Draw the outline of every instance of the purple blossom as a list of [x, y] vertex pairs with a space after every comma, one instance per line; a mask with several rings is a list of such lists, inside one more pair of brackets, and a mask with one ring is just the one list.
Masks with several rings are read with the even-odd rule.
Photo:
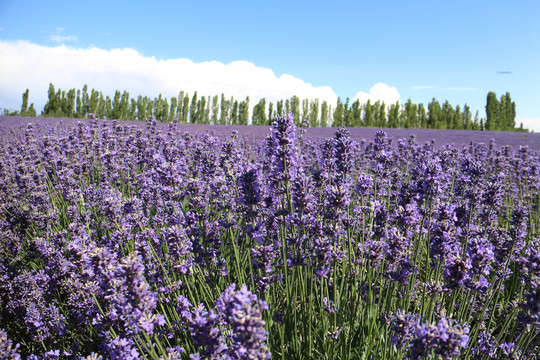
[[13, 345], [12, 341], [8, 337], [6, 332], [2, 329], [0, 329], [0, 359], [5, 360], [19, 360], [20, 356], [17, 351], [19, 347], [19, 344]]
[[[214, 310], [206, 310], [202, 304], [193, 308], [187, 299], [183, 297], [178, 298], [177, 312], [182, 316], [191, 334], [195, 346], [199, 348], [198, 353], [189, 355], [191, 359], [270, 359], [270, 352], [265, 343], [267, 334], [264, 328], [265, 323], [262, 317], [262, 311], [268, 310], [268, 306], [264, 301], [260, 300], [243, 285], [240, 290], [235, 290], [237, 285], [233, 284], [226, 289], [216, 301]], [[223, 325], [231, 331], [222, 331]]]
[[225, 318], [226, 323], [230, 324], [232, 332], [230, 339], [231, 345], [229, 349], [232, 359], [270, 359], [270, 354], [269, 350], [265, 343], [267, 337], [267, 333], [264, 327], [266, 322], [262, 319], [262, 312], [269, 309], [266, 302], [257, 299], [257, 296], [252, 293], [248, 290], [246, 285], [242, 285], [240, 290], [235, 291], [236, 285], [232, 283], [216, 301], [216, 308]]
[[240, 176], [239, 181], [239, 185], [241, 197], [241, 203], [251, 208], [254, 206], [258, 205], [261, 200], [261, 194], [260, 187], [258, 179], [257, 168], [249, 168]]
[[268, 164], [273, 185], [279, 193], [284, 190], [278, 188], [283, 181], [288, 182], [297, 176], [300, 167], [296, 145], [296, 127], [292, 113], [289, 113], [288, 116], [278, 116], [272, 124], [271, 134], [268, 138], [267, 149]]
[[468, 335], [469, 331], [468, 327], [463, 328], [450, 319], [442, 317], [436, 325], [432, 325], [424, 324], [416, 326], [414, 338], [411, 342], [408, 357], [412, 359], [421, 359], [429, 356], [432, 350], [438, 358], [448, 360], [460, 355], [460, 348], [464, 348], [468, 345], [469, 337]]
[[353, 153], [355, 144], [350, 135], [350, 131], [346, 128], [340, 128], [335, 132], [334, 147], [334, 152], [336, 168], [342, 182], [352, 170], [353, 166]]
[[330, 314], [334, 314], [337, 310], [335, 306], [335, 304], [333, 300], [326, 298], [328, 297], [323, 297], [322, 301], [324, 308], [323, 306], [324, 311], [325, 311]]
[[399, 309], [396, 314], [390, 317], [391, 328], [392, 334], [390, 340], [392, 344], [397, 346], [399, 350], [404, 347], [414, 339], [415, 334], [415, 330], [420, 324], [420, 317], [416, 315], [412, 314], [405, 314]]
[[471, 278], [471, 273], [472, 265], [470, 259], [461, 257], [462, 256], [458, 254], [454, 253], [448, 256], [445, 261], [444, 269], [443, 274], [447, 288], [454, 289], [462, 285], [466, 285]]
[[495, 354], [498, 346], [496, 340], [492, 334], [482, 330], [478, 336], [477, 345], [471, 351], [475, 359], [480, 359], [486, 356], [491, 359], [491, 358], [495, 358]]

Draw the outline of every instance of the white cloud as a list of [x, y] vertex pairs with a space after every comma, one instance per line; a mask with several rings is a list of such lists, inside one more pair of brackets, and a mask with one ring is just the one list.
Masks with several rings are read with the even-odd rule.
[[516, 119], [515, 123], [518, 128], [522, 122], [523, 123], [523, 127], [530, 130], [534, 131], [536, 133], [540, 133], [540, 118], [523, 118], [519, 119]]
[[68, 35], [62, 34], [65, 32], [66, 28], [62, 27], [56, 27], [56, 33], [54, 34], [49, 35], [48, 40], [49, 40], [56, 43], [63, 44], [67, 42], [75, 42], [78, 40], [77, 36], [72, 35]]
[[335, 92], [328, 86], [315, 86], [293, 76], [286, 74], [277, 77], [271, 69], [259, 67], [247, 61], [236, 61], [226, 64], [216, 61], [196, 63], [188, 59], [182, 58], [162, 60], [142, 55], [135, 50], [129, 48], [106, 50], [93, 47], [85, 49], [68, 47], [64, 45], [49, 47], [39, 45], [24, 41], [9, 42], [0, 40], [0, 79], [0, 106], [13, 109], [20, 107], [22, 94], [26, 88], [30, 89], [30, 102], [34, 102], [36, 111], [40, 112], [47, 100], [47, 91], [50, 83], [63, 90], [72, 88], [81, 89], [85, 84], [112, 97], [115, 90], [128, 91], [132, 97], [143, 95], [154, 97], [160, 94], [166, 97], [177, 96], [179, 91], [183, 90], [192, 94], [195, 90], [200, 95], [219, 95], [223, 92], [226, 97], [234, 96], [238, 100], [250, 95], [250, 106], [255, 105], [263, 96], [269, 101], [275, 101], [296, 95], [303, 98], [327, 100], [331, 104], [336, 104], [337, 98]]
[[[81, 89], [85, 84], [112, 97], [116, 90], [128, 91], [133, 99], [139, 95], [156, 97], [160, 94], [168, 98], [175, 96], [182, 90], [192, 95], [196, 90], [199, 96], [209, 96], [224, 94], [228, 99], [232, 96], [243, 101], [249, 95], [251, 108], [262, 98], [266, 98], [267, 103], [289, 98], [295, 95], [301, 98], [326, 100], [333, 107], [337, 101], [337, 95], [330, 86], [316, 86], [288, 74], [277, 76], [271, 69], [259, 67], [249, 61], [236, 61], [226, 64], [216, 61], [210, 61], [197, 63], [185, 58], [163, 60], [145, 56], [130, 48], [106, 50], [97, 48], [77, 48], [61, 45], [51, 47], [43, 46], [24, 41], [0, 41], [0, 103], [0, 107], [16, 110], [21, 107], [22, 93], [28, 88], [30, 92], [29, 100], [39, 113], [47, 101], [47, 90], [51, 82], [57, 90]], [[382, 83], [376, 83], [368, 93], [360, 92], [355, 96], [365, 102], [369, 97], [372, 101], [381, 100], [389, 104], [399, 100], [399, 94], [395, 88]]]
[[411, 86], [410, 89], [414, 91], [421, 90], [429, 90], [437, 88], [437, 86], [433, 85], [417, 85], [415, 86]]
[[361, 103], [365, 103], [370, 99], [372, 104], [377, 101], [385, 102], [386, 105], [394, 104], [400, 100], [400, 95], [398, 91], [395, 87], [391, 87], [384, 83], [376, 83], [369, 91], [368, 93], [361, 91], [356, 94], [352, 100], [353, 101], [358, 99]]
[[50, 40], [57, 43], [63, 43], [71, 41], [76, 41], [78, 40], [77, 36], [69, 35], [61, 35], [55, 34], [57, 35], [51, 35], [49, 36], [49, 40]]

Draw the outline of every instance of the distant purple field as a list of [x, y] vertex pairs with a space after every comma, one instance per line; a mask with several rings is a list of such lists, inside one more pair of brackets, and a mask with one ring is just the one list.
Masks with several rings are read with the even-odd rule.
[[[531, 150], [540, 151], [540, 134], [532, 133], [493, 131], [447, 130], [417, 129], [382, 129], [395, 141], [415, 135], [417, 143], [422, 144], [434, 141], [437, 148], [447, 144], [452, 144], [458, 148], [473, 143], [482, 143], [489, 144], [493, 139], [497, 148], [507, 145], [511, 146], [514, 150], [518, 150], [520, 146], [528, 146]], [[88, 119], [29, 117], [0, 116], [1, 137], [9, 134], [11, 129], [15, 134], [24, 129], [29, 122], [39, 125], [54, 124], [62, 125], [57, 129], [69, 128], [80, 122], [89, 123]], [[210, 125], [180, 124], [178, 129], [187, 131], [206, 132], [220, 134], [228, 134], [235, 130], [249, 137], [264, 139], [269, 133], [270, 126]], [[350, 128], [351, 138], [357, 141], [366, 140], [372, 140], [379, 128]], [[305, 135], [306, 138], [319, 139], [332, 138], [337, 128], [308, 128]], [[145, 126], [145, 122], [131, 121], [121, 121], [123, 125]], [[158, 126], [167, 127], [166, 123], [158, 123]]]

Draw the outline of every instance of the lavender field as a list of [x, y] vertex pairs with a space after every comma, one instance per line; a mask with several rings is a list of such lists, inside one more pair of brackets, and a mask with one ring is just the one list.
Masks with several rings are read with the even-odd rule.
[[540, 352], [540, 140], [538, 134], [453, 131], [296, 128], [291, 116], [277, 117], [272, 127], [205, 126], [114, 121], [0, 117], [0, 359], [537, 359]]

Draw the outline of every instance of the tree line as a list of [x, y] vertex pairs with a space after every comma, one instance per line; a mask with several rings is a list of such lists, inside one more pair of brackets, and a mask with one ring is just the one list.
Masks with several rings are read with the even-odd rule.
[[[90, 113], [101, 119], [134, 120], [144, 121], [150, 116], [161, 122], [170, 122], [177, 121], [181, 123], [227, 125], [270, 125], [276, 116], [291, 112], [297, 124], [312, 127], [342, 127], [414, 128], [437, 129], [528, 131], [522, 125], [516, 129], [515, 116], [515, 105], [508, 92], [497, 99], [495, 92], [488, 92], [485, 118], [480, 117], [478, 111], [473, 115], [468, 104], [452, 106], [447, 100], [442, 104], [434, 98], [427, 106], [413, 103], [410, 99], [402, 104], [398, 102], [388, 105], [381, 101], [361, 103], [357, 100], [351, 102], [348, 97], [344, 102], [339, 97], [335, 105], [316, 99], [300, 99], [297, 95], [274, 103], [263, 98], [251, 109], [249, 96], [244, 99], [237, 99], [223, 95], [201, 96], [196, 91], [191, 95], [183, 91], [169, 99], [160, 95], [154, 98], [140, 95], [134, 99], [128, 92], [116, 90], [112, 98], [95, 89], [89, 90], [87, 84], [81, 89], [60, 90], [49, 84], [48, 99], [40, 115], [50, 117], [87, 118]], [[23, 101], [20, 112], [6, 113], [10, 115], [37, 116], [33, 104], [28, 106], [29, 89], [23, 93]]]

